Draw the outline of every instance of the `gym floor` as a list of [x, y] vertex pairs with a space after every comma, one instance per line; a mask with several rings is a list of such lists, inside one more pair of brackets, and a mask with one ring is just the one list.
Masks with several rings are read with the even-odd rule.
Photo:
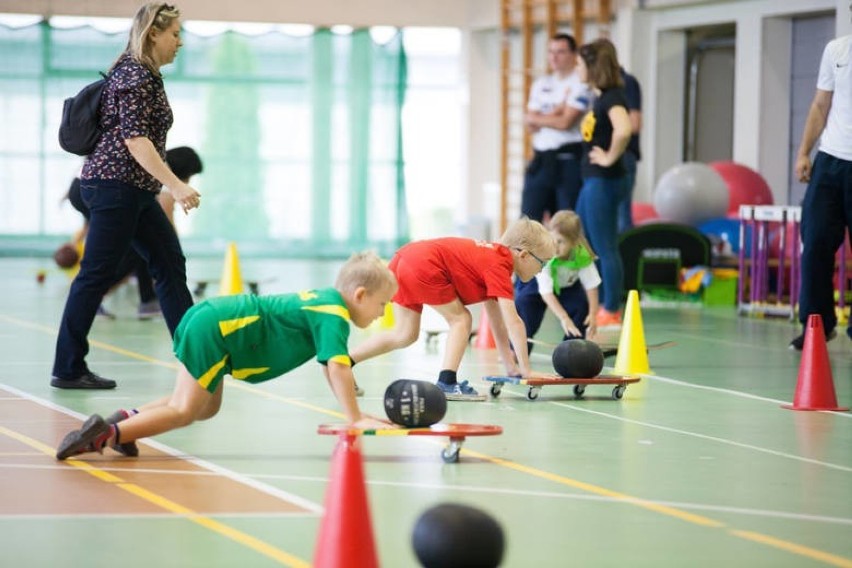
[[[801, 355], [786, 349], [799, 328], [787, 320], [738, 317], [732, 308], [641, 308], [646, 343], [677, 341], [674, 347], [649, 353], [652, 374], [628, 388], [622, 400], [611, 399], [611, 387], [589, 387], [583, 400], [575, 400], [570, 388], [544, 387], [536, 401], [528, 401], [524, 387], [509, 386], [485, 403], [450, 402], [445, 422], [501, 424], [502, 436], [466, 439], [458, 464], [443, 463], [441, 438], [364, 438], [361, 444], [376, 547], [383, 566], [417, 567], [410, 539], [416, 519], [425, 509], [442, 502], [464, 503], [485, 510], [502, 524], [507, 541], [504, 567], [691, 566], [852, 567], [852, 413], [791, 411], [780, 407], [795, 395]], [[119, 318], [94, 322], [90, 368], [119, 382], [115, 391], [83, 392], [51, 389], [49, 381], [57, 329], [70, 278], [47, 259], [0, 259], [2, 360], [0, 375], [0, 564], [7, 566], [214, 567], [309, 566], [314, 553], [336, 438], [316, 434], [318, 424], [342, 420], [338, 407], [315, 361], [275, 381], [253, 386], [227, 381], [222, 411], [213, 419], [141, 443], [141, 457], [129, 460], [109, 451], [62, 463], [53, 458], [57, 442], [87, 416], [139, 405], [171, 393], [176, 368], [164, 322], [136, 320], [135, 286], [124, 286], [106, 300]], [[381, 416], [383, 390], [394, 378], [434, 379], [440, 366], [441, 338], [432, 346], [422, 339], [411, 347], [356, 366], [356, 375], [367, 392], [360, 402], [364, 410]], [[262, 294], [330, 285], [339, 264], [331, 262], [242, 261], [243, 279], [260, 281]], [[852, 341], [842, 334], [827, 345], [839, 405], [852, 406]], [[503, 372], [494, 351], [470, 349], [459, 374], [487, 393], [481, 376]], [[218, 280], [222, 261], [189, 262], [190, 280]], [[558, 338], [556, 322], [547, 319], [538, 339], [555, 342]], [[549, 359], [540, 347], [532, 362], [539, 370], [552, 370]], [[353, 345], [371, 331], [356, 331]], [[39, 270], [47, 271], [44, 283], [35, 281]]]

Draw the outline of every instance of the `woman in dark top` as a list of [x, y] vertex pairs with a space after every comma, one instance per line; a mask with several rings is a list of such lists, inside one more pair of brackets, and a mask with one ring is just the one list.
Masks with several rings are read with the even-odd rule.
[[90, 211], [89, 231], [80, 271], [71, 286], [59, 330], [51, 383], [53, 387], [71, 389], [110, 389], [116, 386], [115, 381], [101, 377], [90, 371], [85, 361], [89, 346], [87, 337], [103, 295], [114, 282], [120, 263], [132, 246], [148, 263], [164, 318], [172, 334], [185, 312], [192, 304], [192, 297], [187, 287], [185, 260], [175, 231], [156, 199], [163, 185], [186, 212], [199, 206], [200, 194], [174, 174], [164, 160], [167, 132], [174, 121], [159, 68], [173, 61], [181, 45], [179, 11], [173, 6], [157, 2], [143, 5], [135, 15], [126, 49], [112, 66], [100, 106], [100, 122], [103, 132], [93, 153], [87, 157], [81, 175], [81, 197]]
[[590, 85], [597, 95], [592, 110], [587, 113], [581, 124], [581, 131], [586, 149], [582, 164], [583, 187], [578, 201], [577, 208], [591, 245], [598, 255], [602, 284], [601, 308], [597, 315], [596, 322], [599, 329], [621, 325], [621, 303], [623, 295], [623, 264], [618, 250], [617, 233], [618, 206], [626, 190], [626, 171], [621, 158], [632, 134], [620, 70], [615, 51], [609, 42], [596, 41], [580, 47], [577, 69], [580, 77]]

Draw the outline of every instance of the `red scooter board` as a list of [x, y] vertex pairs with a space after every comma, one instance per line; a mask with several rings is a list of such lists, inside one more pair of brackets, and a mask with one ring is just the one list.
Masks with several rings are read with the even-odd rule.
[[501, 426], [493, 425], [457, 423], [443, 424], [438, 423], [429, 427], [415, 428], [381, 429], [360, 429], [344, 424], [323, 424], [318, 427], [318, 433], [325, 435], [338, 435], [343, 433], [353, 435], [395, 437], [404, 436], [443, 436], [449, 438], [449, 444], [442, 450], [441, 457], [445, 463], [456, 463], [459, 459], [459, 453], [462, 445], [467, 436], [490, 436], [502, 434], [503, 430]]
[[572, 385], [575, 397], [579, 399], [583, 397], [587, 385], [615, 385], [612, 391], [612, 398], [617, 400], [622, 398], [628, 384], [639, 382], [641, 377], [625, 375], [601, 375], [591, 378], [563, 378], [541, 379], [524, 379], [520, 377], [502, 376], [485, 376], [484, 380], [492, 383], [490, 390], [491, 396], [498, 397], [504, 384], [524, 385], [529, 387], [527, 398], [531, 400], [537, 400], [541, 387], [552, 385]]

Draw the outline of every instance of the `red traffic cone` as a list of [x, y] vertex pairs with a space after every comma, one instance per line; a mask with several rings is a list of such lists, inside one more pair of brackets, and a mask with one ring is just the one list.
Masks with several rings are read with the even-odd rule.
[[473, 346], [478, 349], [496, 349], [496, 344], [491, 329], [486, 310], [483, 308], [481, 312], [480, 322]]
[[325, 497], [325, 513], [321, 524], [316, 546], [313, 564], [315, 568], [377, 568], [379, 564], [374, 542], [365, 484], [362, 458], [355, 436], [343, 432], [333, 454], [330, 482]]
[[798, 410], [822, 410], [845, 411], [850, 409], [846, 407], [838, 407], [821, 316], [813, 314], [808, 317], [796, 390], [793, 405], [783, 405], [783, 408]]

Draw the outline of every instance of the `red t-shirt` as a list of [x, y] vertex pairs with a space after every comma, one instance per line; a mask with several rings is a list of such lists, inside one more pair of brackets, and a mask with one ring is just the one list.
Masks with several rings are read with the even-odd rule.
[[514, 299], [512, 278], [514, 267], [513, 256], [509, 248], [501, 244], [465, 238], [448, 237], [413, 242], [402, 247], [391, 260], [389, 267], [397, 277], [399, 288], [393, 300], [397, 304], [421, 313], [423, 305], [439, 305], [446, 304], [457, 298], [466, 306], [494, 298]]

